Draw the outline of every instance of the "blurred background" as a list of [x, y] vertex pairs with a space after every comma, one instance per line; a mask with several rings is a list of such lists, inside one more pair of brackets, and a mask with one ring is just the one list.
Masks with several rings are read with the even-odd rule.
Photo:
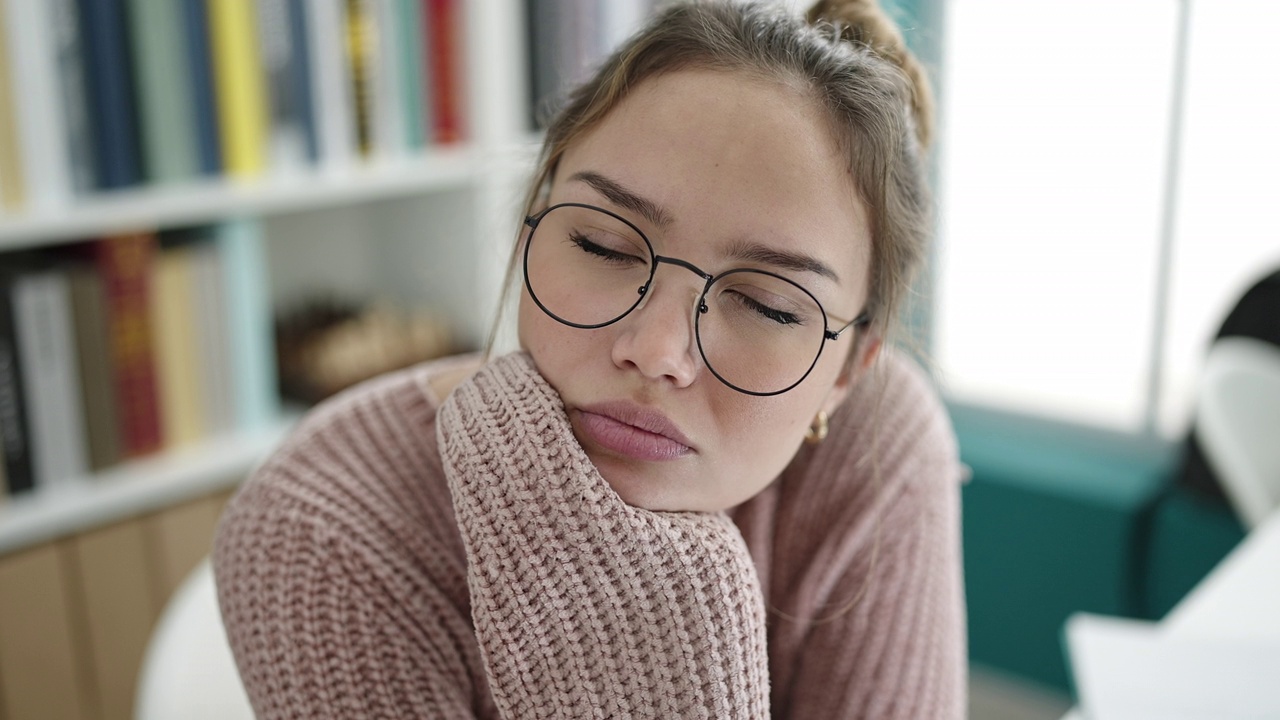
[[[222, 504], [308, 406], [376, 374], [485, 344], [543, 121], [560, 96], [662, 3], [642, 0], [0, 0], [0, 638], [0, 719], [133, 717], [149, 641], [173, 594], [205, 556]], [[962, 492], [974, 718], [1058, 718], [1074, 703], [1061, 634], [1068, 614], [1083, 611], [1158, 621], [1246, 535], [1247, 521], [1195, 434], [1205, 357], [1222, 336], [1280, 342], [1280, 239], [1270, 219], [1280, 188], [1278, 5], [1262, 0], [1086, 0], [1058, 5], [1007, 0], [882, 0], [934, 77], [942, 129], [931, 163], [939, 202], [937, 242], [902, 338], [938, 380], [972, 476]]]

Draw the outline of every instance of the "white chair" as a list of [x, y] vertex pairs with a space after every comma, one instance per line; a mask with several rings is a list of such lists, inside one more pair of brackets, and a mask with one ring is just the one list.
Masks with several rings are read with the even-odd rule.
[[254, 715], [240, 680], [229, 645], [226, 639], [217, 602], [215, 584], [210, 561], [207, 557], [185, 580], [169, 601], [150, 640], [140, 675], [135, 714], [136, 720], [171, 720], [176, 717], [188, 720], [253, 720]]
[[1219, 478], [1227, 497], [1247, 528], [1252, 529], [1280, 505], [1280, 348], [1264, 341], [1241, 337], [1228, 337], [1216, 342], [1208, 352], [1199, 390], [1196, 427], [1206, 459]]

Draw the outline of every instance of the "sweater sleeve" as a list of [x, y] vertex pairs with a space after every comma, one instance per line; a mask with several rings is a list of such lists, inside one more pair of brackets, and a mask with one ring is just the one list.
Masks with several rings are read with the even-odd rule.
[[764, 718], [768, 716], [768, 674], [763, 597], [752, 561], [739, 531], [724, 514], [651, 512], [626, 505], [600, 476], [574, 437], [560, 399], [523, 353], [497, 359], [456, 389], [439, 411], [438, 442], [468, 560], [468, 578], [474, 623], [494, 700], [503, 718], [618, 717]]

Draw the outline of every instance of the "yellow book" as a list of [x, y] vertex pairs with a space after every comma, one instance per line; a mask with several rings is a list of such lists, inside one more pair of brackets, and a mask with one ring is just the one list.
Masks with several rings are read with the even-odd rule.
[[256, 10], [253, 0], [208, 0], [211, 53], [213, 57], [220, 132], [224, 166], [230, 174], [243, 176], [261, 173], [265, 165], [268, 116], [264, 82], [256, 23]]
[[0, 0], [0, 210], [17, 210], [24, 201], [21, 160], [19, 152], [13, 90], [7, 33], [5, 0]]
[[195, 322], [196, 316], [191, 300], [192, 264], [191, 248], [178, 247], [164, 250], [158, 255], [153, 266], [151, 316], [151, 327], [154, 346], [164, 442], [166, 447], [173, 447], [197, 441], [204, 437], [204, 412], [201, 395], [201, 359], [196, 350]]

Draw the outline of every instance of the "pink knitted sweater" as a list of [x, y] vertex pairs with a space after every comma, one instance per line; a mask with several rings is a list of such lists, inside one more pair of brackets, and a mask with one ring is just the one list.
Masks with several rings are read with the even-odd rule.
[[239, 492], [220, 524], [214, 559], [224, 623], [246, 688], [259, 718], [555, 718], [570, 717], [841, 718], [951, 718], [964, 716], [965, 642], [958, 522], [958, 467], [954, 439], [936, 398], [913, 366], [891, 353], [831, 419], [831, 434], [821, 445], [804, 448], [779, 478], [754, 499], [725, 514], [650, 512], [625, 505], [602, 479], [574, 438], [558, 397], [523, 354], [493, 361], [440, 403], [427, 381], [456, 361], [428, 364], [373, 381], [318, 408]]

